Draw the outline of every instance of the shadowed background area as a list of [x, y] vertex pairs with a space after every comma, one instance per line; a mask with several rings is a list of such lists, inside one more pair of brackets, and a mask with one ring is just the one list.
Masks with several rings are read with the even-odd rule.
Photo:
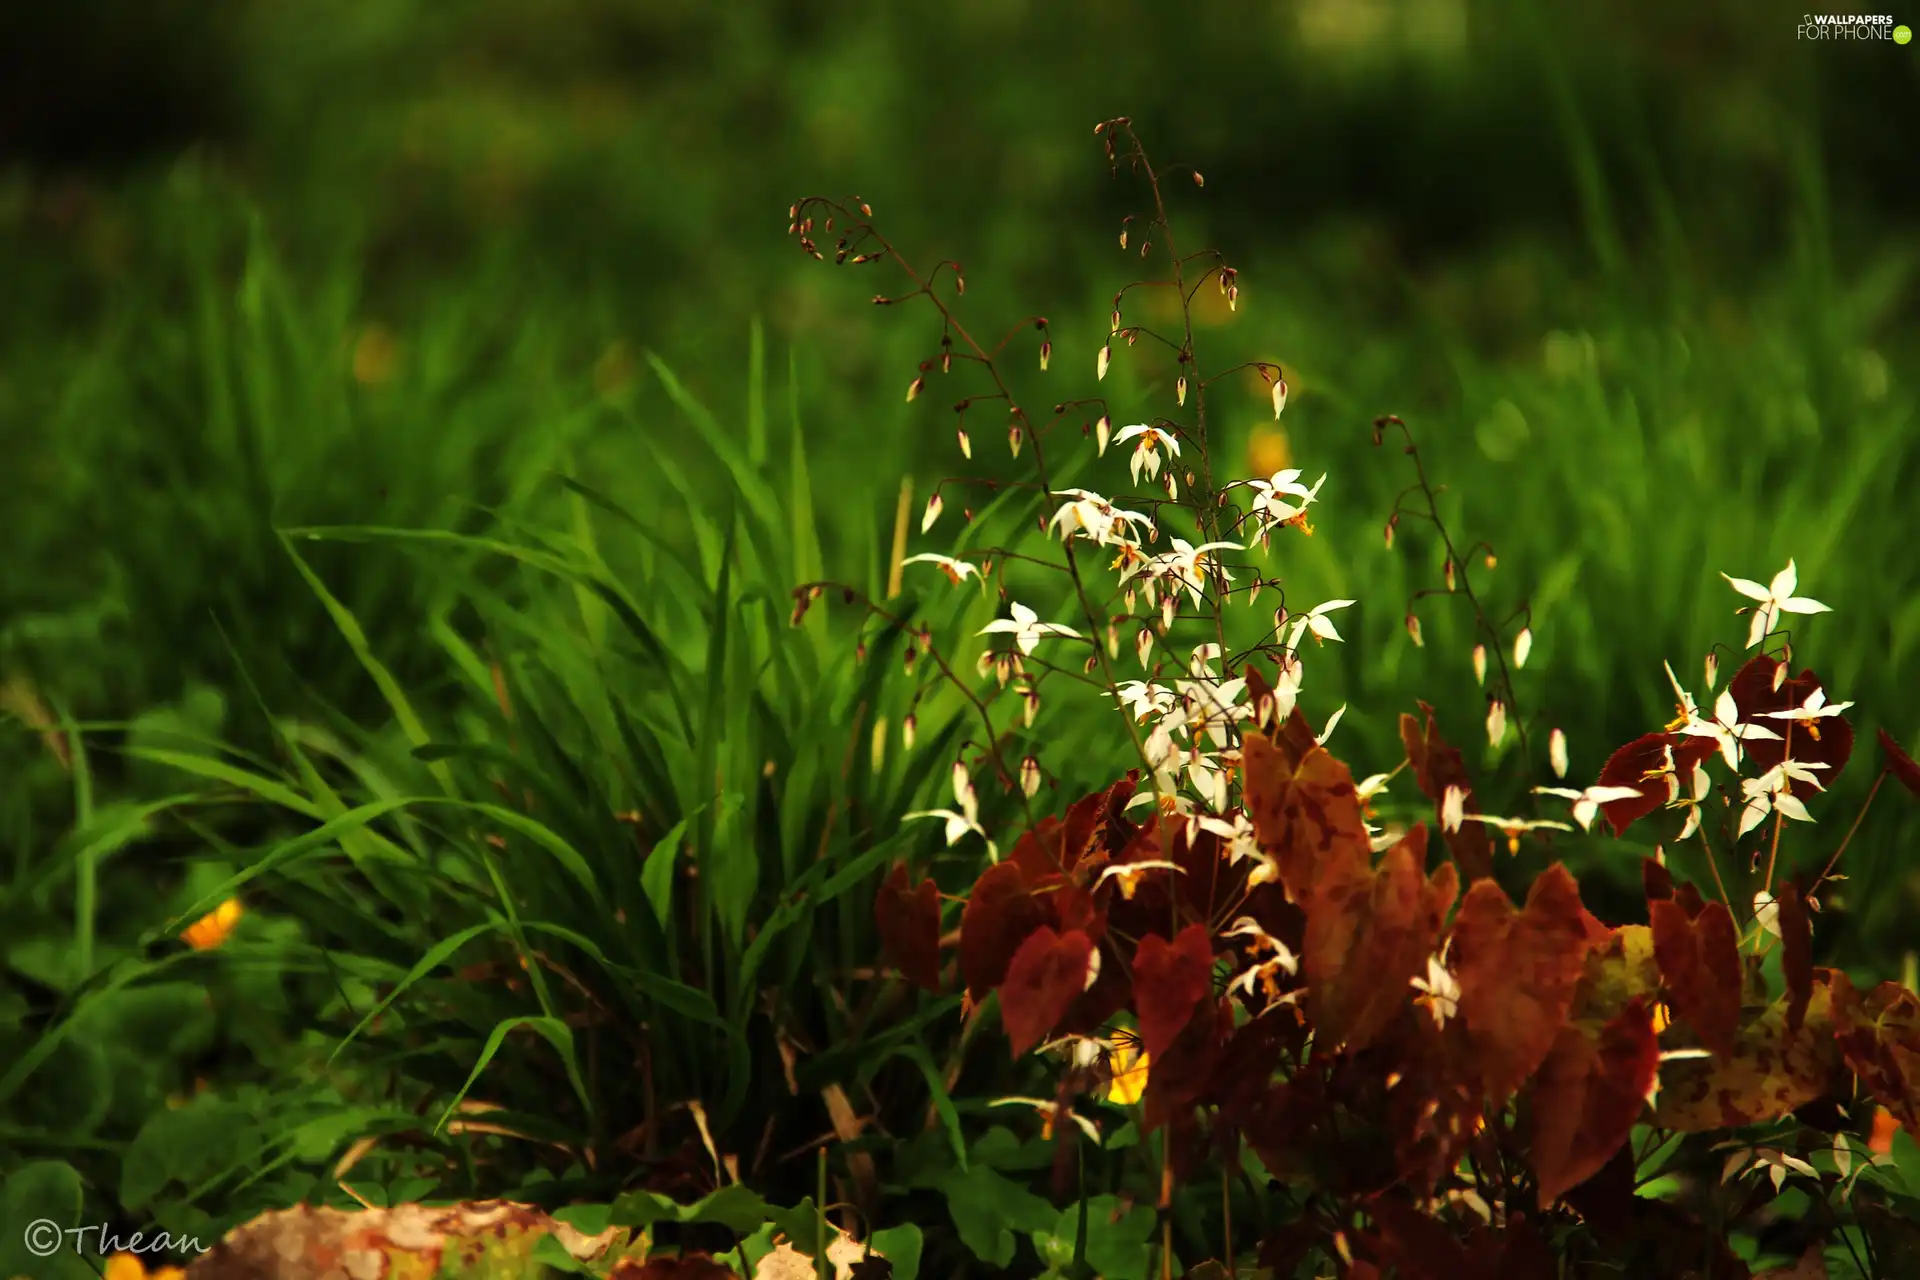
[[[550, 673], [580, 707], [607, 654], [609, 615], [476, 540], [516, 540], [584, 557], [644, 606], [650, 636], [634, 705], [707, 682], [715, 743], [661, 748], [661, 799], [621, 839], [817, 845], [852, 802], [822, 775], [813, 798], [753, 787], [731, 815], [680, 756], [750, 779], [782, 751], [837, 760], [896, 728], [921, 695], [840, 674], [734, 709], [720, 673], [763, 676], [712, 638], [730, 591], [780, 613], [800, 576], [822, 573], [885, 594], [904, 479], [916, 514], [934, 478], [967, 469], [1013, 475], [991, 427], [981, 469], [959, 460], [945, 387], [909, 406], [901, 392], [940, 337], [932, 311], [867, 305], [900, 281], [812, 262], [784, 234], [796, 197], [858, 193], [913, 262], [964, 261], [970, 324], [996, 336], [1037, 312], [1051, 319], [1052, 371], [1013, 338], [1017, 382], [1038, 402], [1107, 393], [1122, 422], [1171, 411], [1170, 367], [1124, 354], [1104, 386], [1091, 377], [1115, 290], [1149, 270], [1115, 236], [1144, 193], [1107, 170], [1091, 124], [1125, 113], [1160, 163], [1206, 174], [1168, 184], [1184, 252], [1215, 245], [1241, 270], [1239, 310], [1197, 301], [1202, 366], [1277, 359], [1294, 389], [1281, 431], [1255, 385], [1220, 392], [1215, 465], [1233, 475], [1328, 471], [1313, 539], [1290, 543], [1280, 570], [1294, 604], [1351, 596], [1344, 646], [1316, 652], [1305, 706], [1317, 720], [1348, 702], [1340, 743], [1357, 767], [1398, 760], [1396, 717], [1425, 697], [1479, 768], [1484, 710], [1466, 611], [1424, 604], [1424, 650], [1401, 627], [1410, 594], [1437, 581], [1438, 551], [1414, 528], [1389, 552], [1379, 531], [1409, 475], [1398, 452], [1369, 445], [1372, 418], [1398, 412], [1415, 428], [1455, 535], [1499, 551], [1479, 586], [1500, 618], [1527, 607], [1538, 643], [1520, 690], [1534, 741], [1563, 726], [1583, 786], [1615, 746], [1673, 717], [1664, 659], [1694, 688], [1707, 647], [1745, 639], [1721, 571], [1764, 581], [1794, 557], [1803, 591], [1835, 609], [1795, 630], [1796, 655], [1855, 707], [1859, 757], [1825, 798], [1804, 859], [1830, 852], [1879, 769], [1872, 729], [1920, 746], [1919, 388], [1919, 49], [1797, 39], [1798, 10], [1749, 0], [1569, 5], [1480, 0], [892, 4], [845, 10], [784, 0], [225, 0], [76, 0], [0, 13], [0, 495], [8, 549], [0, 579], [0, 840], [1, 1036], [25, 1044], [72, 1015], [97, 974], [152, 958], [159, 929], [300, 824], [256, 806], [176, 814], [179, 754], [223, 744], [287, 766], [294, 739], [374, 796], [425, 770], [407, 721], [505, 734], [500, 647], [579, 631], [594, 660]], [[70, 1034], [60, 1054], [0, 1079], [0, 1107], [36, 1153], [88, 1149], [90, 1202], [222, 1215], [216, 1168], [124, 1176], [117, 1161], [162, 1102], [207, 1077], [254, 1088], [307, 1050], [307, 976], [272, 981], [128, 1051]], [[1920, 906], [1912, 810], [1881, 797], [1819, 935], [1821, 961], [1894, 974]], [[1099, 706], [1063, 698], [1029, 731], [1063, 797], [1105, 782], [1126, 756], [1062, 745], [1112, 730]], [[946, 802], [944, 763], [907, 773], [873, 747], [870, 827], [843, 835], [851, 857], [905, 810]], [[1590, 902], [1631, 904], [1646, 839], [1572, 842]], [[107, 1100], [74, 1118], [40, 1097], [61, 1065]], [[853, 646], [852, 624], [812, 632], [821, 673]], [[772, 863], [740, 883], [745, 921], [779, 885]], [[359, 532], [301, 543], [296, 566], [279, 531], [320, 525]], [[394, 545], [391, 529], [446, 531], [443, 546]], [[286, 946], [325, 930], [288, 904]], [[734, 558], [736, 507], [766, 521]], [[335, 812], [303, 774], [307, 827]], [[386, 904], [395, 939], [410, 927], [403, 893]], [[457, 926], [418, 924], [411, 956]], [[1489, 802], [1523, 806], [1517, 774]]]

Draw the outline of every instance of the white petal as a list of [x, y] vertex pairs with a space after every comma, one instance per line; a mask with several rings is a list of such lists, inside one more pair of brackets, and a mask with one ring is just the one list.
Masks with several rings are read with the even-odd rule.
[[1770, 598], [1767, 588], [1756, 582], [1747, 579], [1731, 577], [1722, 571], [1722, 575], [1739, 594], [1755, 600], [1764, 601]]

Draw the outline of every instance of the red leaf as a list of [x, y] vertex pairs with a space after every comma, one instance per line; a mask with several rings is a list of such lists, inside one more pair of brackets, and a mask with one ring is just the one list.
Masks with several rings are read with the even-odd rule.
[[1920, 997], [1893, 982], [1885, 982], [1863, 995], [1855, 990], [1842, 972], [1834, 971], [1831, 981], [1837, 1030], [1835, 1037], [1848, 1066], [1856, 1073], [1862, 1086], [1916, 1138], [1920, 1140]]
[[1642, 873], [1644, 895], [1649, 902], [1673, 899], [1675, 891], [1675, 884], [1668, 868], [1652, 858], [1643, 858]]
[[1684, 909], [1672, 901], [1651, 903], [1650, 916], [1656, 958], [1668, 990], [1673, 1011], [1691, 1026], [1707, 1049], [1720, 1056], [1732, 1055], [1740, 1021], [1742, 973], [1738, 950], [1738, 931], [1726, 906], [1718, 901], [1708, 904], [1696, 919], [1689, 920]]
[[1355, 1053], [1372, 1042], [1409, 1000], [1410, 980], [1424, 973], [1447, 912], [1458, 892], [1455, 864], [1443, 862], [1430, 881], [1425, 873], [1427, 828], [1418, 824], [1387, 852], [1377, 870], [1333, 869], [1316, 887], [1307, 907], [1308, 920], [1302, 959], [1320, 1042]]
[[1640, 798], [1610, 801], [1601, 808], [1617, 837], [1633, 822], [1665, 805], [1671, 792], [1667, 776], [1648, 776], [1665, 768], [1667, 749], [1671, 748], [1674, 766], [1684, 788], [1693, 768], [1716, 750], [1710, 738], [1653, 732], [1636, 739], [1615, 751], [1603, 767], [1595, 785], [1639, 790]]
[[1793, 794], [1804, 801], [1833, 784], [1852, 754], [1854, 730], [1844, 716], [1823, 717], [1811, 723], [1757, 718], [1764, 713], [1782, 711], [1801, 706], [1810, 695], [1823, 687], [1811, 669], [1783, 682], [1777, 691], [1772, 686], [1778, 663], [1773, 659], [1758, 655], [1738, 671], [1728, 685], [1742, 722], [1751, 721], [1765, 725], [1781, 735], [1781, 739], [1744, 739], [1741, 747], [1757, 773], [1768, 771], [1790, 755], [1795, 761], [1827, 765], [1819, 773], [1819, 786], [1803, 779], [1791, 780]]
[[1538, 1067], [1555, 1042], [1581, 976], [1589, 942], [1577, 884], [1563, 864], [1556, 863], [1534, 880], [1524, 909], [1516, 911], [1499, 885], [1489, 878], [1473, 883], [1454, 922], [1452, 934], [1460, 993], [1459, 1009], [1479, 1058], [1482, 1077], [1495, 1104], [1503, 1103]]
[[1636, 997], [1592, 1039], [1576, 1025], [1563, 1027], [1533, 1083], [1531, 1157], [1539, 1181], [1538, 1198], [1543, 1208], [1599, 1171], [1624, 1144], [1641, 1113], [1658, 1068], [1659, 1050], [1647, 1002]]
[[1014, 954], [1000, 989], [1002, 1019], [1010, 1039], [1013, 1058], [1018, 1059], [1044, 1039], [1085, 989], [1094, 945], [1084, 932], [1072, 931], [1060, 935], [1043, 925], [1024, 940]]
[[1886, 767], [1913, 795], [1920, 796], [1920, 766], [1902, 749], [1885, 729], [1876, 730], [1879, 743], [1886, 756]]
[[895, 866], [876, 896], [875, 919], [884, 957], [912, 982], [937, 995], [940, 985], [939, 940], [940, 914], [937, 885], [929, 877], [910, 889], [907, 866], [903, 862]]
[[1786, 1024], [1789, 1032], [1796, 1033], [1801, 1029], [1812, 994], [1813, 980], [1811, 922], [1808, 908], [1799, 887], [1791, 881], [1784, 880], [1776, 887], [1777, 920], [1782, 941], [1782, 965], [1787, 997]]
[[1213, 959], [1209, 932], [1205, 924], [1194, 923], [1181, 930], [1171, 944], [1157, 934], [1141, 939], [1133, 961], [1134, 1002], [1143, 1051], [1152, 1059], [1160, 1059], [1189, 1022], [1196, 1006], [1211, 993]]
[[1010, 861], [993, 865], [976, 880], [963, 912], [960, 945], [960, 965], [970, 999], [976, 1003], [1005, 979], [1012, 956], [1024, 940], [1044, 923], [1046, 913], [1030, 892], [1022, 870]]
[[1261, 735], [1248, 735], [1242, 743], [1245, 805], [1252, 820], [1260, 847], [1275, 858], [1281, 882], [1291, 900], [1304, 903], [1313, 887], [1334, 865], [1365, 867], [1370, 861], [1369, 843], [1356, 790], [1347, 767], [1323, 749], [1312, 750], [1293, 769], [1285, 752]]
[[[1448, 786], [1458, 786], [1465, 795], [1463, 813], [1481, 813], [1461, 753], [1441, 738], [1431, 706], [1422, 701], [1418, 705], [1426, 718], [1424, 732], [1413, 716], [1403, 713], [1400, 719], [1401, 738], [1418, 783], [1425, 795], [1436, 804], [1436, 821], [1444, 831], [1442, 811]], [[1492, 873], [1493, 863], [1491, 836], [1485, 824], [1465, 821], [1457, 829], [1445, 833], [1445, 840], [1463, 878], [1470, 883]]]

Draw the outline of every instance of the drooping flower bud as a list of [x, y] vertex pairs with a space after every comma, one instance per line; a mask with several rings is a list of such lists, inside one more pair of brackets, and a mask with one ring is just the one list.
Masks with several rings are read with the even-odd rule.
[[1507, 712], [1503, 700], [1495, 699], [1490, 705], [1486, 724], [1490, 745], [1497, 747], [1505, 735], [1507, 727]]
[[1530, 654], [1533, 642], [1533, 637], [1530, 627], [1524, 627], [1516, 637], [1514, 644], [1513, 655], [1514, 664], [1517, 669], [1524, 667]]
[[1039, 789], [1041, 780], [1041, 772], [1037, 759], [1030, 754], [1022, 760], [1020, 767], [1020, 783], [1023, 793], [1029, 798], [1035, 795]]
[[1095, 435], [1097, 446], [1097, 456], [1103, 456], [1108, 446], [1112, 432], [1111, 416], [1103, 413], [1095, 424]]
[[906, 402], [911, 403], [917, 398], [924, 387], [924, 377], [916, 376], [909, 385], [906, 394]]
[[1565, 778], [1568, 768], [1567, 741], [1564, 731], [1556, 726], [1551, 732], [1549, 738], [1549, 761], [1556, 778]]
[[925, 509], [920, 526], [923, 534], [929, 531], [939, 518], [943, 505], [940, 493], [936, 490], [929, 500]]
[[1410, 612], [1405, 616], [1404, 623], [1409, 635], [1416, 647], [1424, 647], [1424, 640], [1420, 621], [1417, 615]]
[[1111, 357], [1111, 345], [1109, 343], [1102, 346], [1097, 359], [1097, 380], [1104, 380], [1109, 368]]
[[1477, 684], [1484, 684], [1487, 662], [1487, 652], [1484, 644], [1476, 644], [1472, 651], [1472, 662]]

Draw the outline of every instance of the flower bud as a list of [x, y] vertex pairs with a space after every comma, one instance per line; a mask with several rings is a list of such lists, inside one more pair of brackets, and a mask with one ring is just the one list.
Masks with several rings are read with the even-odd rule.
[[1450, 556], [1444, 561], [1443, 572], [1444, 584], [1447, 592], [1451, 593], [1456, 590], [1456, 575], [1454, 559]]
[[1489, 709], [1486, 724], [1490, 745], [1497, 747], [1505, 735], [1507, 727], [1507, 714], [1504, 702], [1494, 698]]
[[970, 438], [965, 428], [957, 428], [957, 438], [960, 449], [964, 458], [971, 459], [971, 449]]
[[1103, 344], [1097, 359], [1097, 380], [1103, 380], [1107, 374], [1111, 358], [1111, 344]]
[[1484, 644], [1476, 644], [1472, 651], [1472, 662], [1477, 684], [1484, 684], [1487, 662], [1487, 652]]
[[1288, 394], [1288, 386], [1283, 376], [1276, 372], [1275, 380], [1271, 392], [1271, 396], [1275, 419], [1279, 419], [1284, 409]]
[[917, 724], [916, 716], [910, 712], [902, 722], [902, 744], [905, 749], [911, 750], [915, 743]]
[[1020, 783], [1023, 793], [1029, 798], [1035, 795], [1039, 789], [1041, 780], [1041, 772], [1037, 759], [1029, 753], [1022, 761], [1020, 767]]
[[1398, 519], [1397, 514], [1388, 519], [1383, 530], [1383, 538], [1386, 549], [1392, 550]]
[[1040, 349], [1040, 368], [1042, 372], [1047, 371], [1051, 354], [1051, 345], [1050, 340], [1043, 340]]
[[1110, 658], [1117, 659], [1119, 650], [1119, 635], [1117, 623], [1110, 621], [1107, 627], [1107, 650]]
[[1175, 593], [1170, 592], [1163, 600], [1161, 608], [1163, 633], [1173, 625], [1177, 614], [1178, 599]]
[[1023, 441], [1023, 431], [1020, 425], [1016, 423], [1010, 427], [1008, 440], [1011, 456], [1015, 458], [1019, 456]]
[[1704, 674], [1706, 691], [1711, 692], [1715, 685], [1717, 678], [1718, 659], [1716, 653], [1711, 652], [1705, 656], [1704, 665]]
[[1153, 636], [1150, 629], [1142, 627], [1136, 638], [1136, 653], [1138, 661], [1143, 668], [1147, 667], [1150, 653], [1153, 646]]
[[1123, 250], [1127, 248], [1128, 242], [1128, 228], [1123, 226], [1119, 234], [1119, 247]]
[[924, 387], [924, 377], [916, 376], [909, 385], [906, 395], [906, 402], [911, 403], [918, 397]]
[[1187, 391], [1187, 378], [1181, 374], [1176, 380], [1176, 391], [1177, 403], [1180, 407], [1184, 407]]
[[1551, 731], [1549, 739], [1549, 760], [1556, 778], [1564, 779], [1568, 769], [1567, 742], [1565, 732], [1557, 727]]
[[1410, 612], [1405, 616], [1404, 625], [1409, 635], [1416, 647], [1423, 647], [1424, 643], [1421, 624], [1417, 616]]
[[921, 522], [921, 530], [923, 534], [927, 533], [936, 522], [941, 514], [943, 504], [940, 493], [936, 490], [927, 503]]
[[1095, 435], [1097, 446], [1097, 456], [1103, 456], [1108, 446], [1111, 437], [1112, 427], [1111, 417], [1103, 413], [1095, 424]]
[[1515, 638], [1513, 653], [1514, 665], [1516, 669], [1523, 668], [1527, 661], [1531, 651], [1533, 639], [1530, 627], [1524, 627]]

